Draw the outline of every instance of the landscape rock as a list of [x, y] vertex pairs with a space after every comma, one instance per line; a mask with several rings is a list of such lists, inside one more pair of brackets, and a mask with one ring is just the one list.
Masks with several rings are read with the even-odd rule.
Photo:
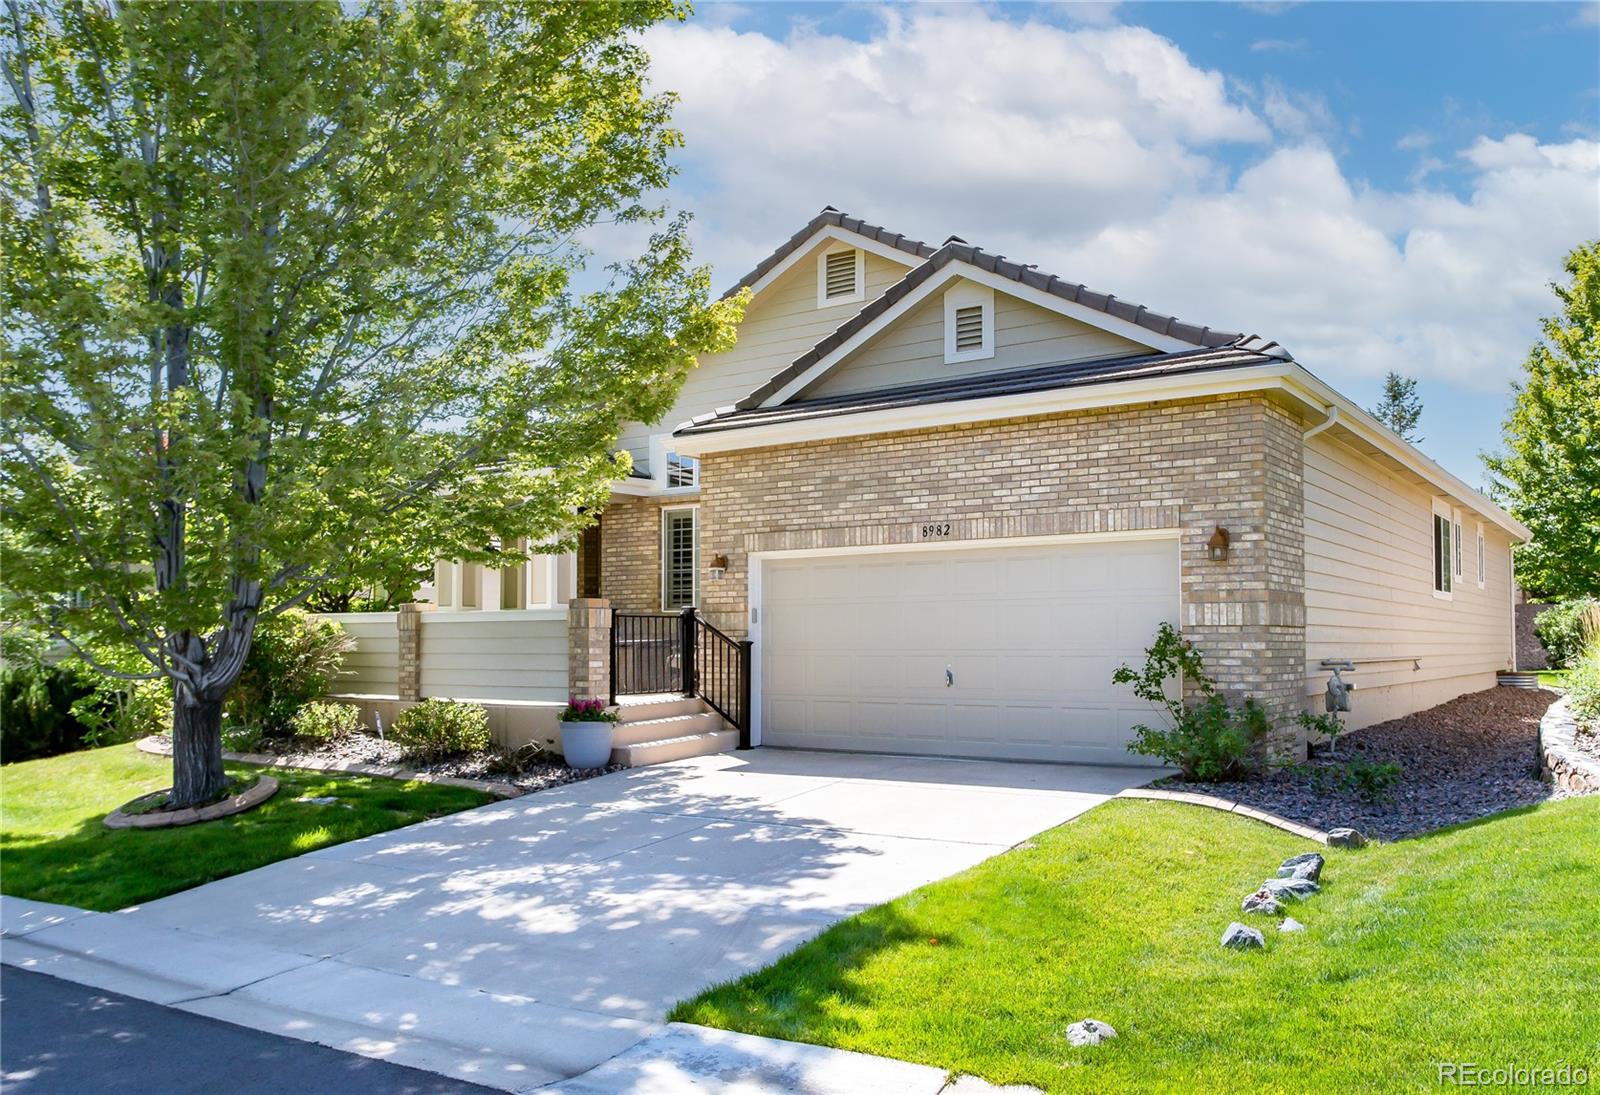
[[1221, 939], [1221, 945], [1227, 948], [1241, 950], [1260, 948], [1264, 947], [1264, 936], [1259, 930], [1234, 921], [1226, 929]]
[[1282, 907], [1281, 903], [1273, 893], [1263, 889], [1246, 896], [1242, 901], [1241, 908], [1244, 913], [1260, 913], [1270, 915], [1275, 915], [1281, 911]]
[[1261, 889], [1280, 899], [1287, 897], [1302, 901], [1320, 890], [1319, 884], [1309, 879], [1301, 878], [1274, 878], [1263, 881]]
[[1066, 1033], [1070, 1043], [1075, 1046], [1087, 1046], [1096, 1045], [1106, 1040], [1117, 1037], [1117, 1032], [1108, 1024], [1090, 1017], [1069, 1026]]
[[1277, 876], [1281, 878], [1299, 878], [1318, 881], [1325, 862], [1324, 858], [1320, 853], [1310, 852], [1293, 856], [1285, 860], [1278, 869]]
[[1357, 848], [1363, 847], [1366, 841], [1362, 834], [1353, 828], [1345, 827], [1339, 827], [1328, 831], [1328, 842], [1330, 846], [1338, 847]]
[[1283, 933], [1289, 933], [1302, 932], [1306, 930], [1305, 925], [1291, 917], [1286, 917], [1279, 926], [1279, 931]]

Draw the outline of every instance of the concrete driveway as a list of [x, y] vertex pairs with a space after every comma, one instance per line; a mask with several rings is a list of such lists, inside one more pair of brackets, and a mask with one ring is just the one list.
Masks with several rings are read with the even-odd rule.
[[11, 901], [5, 961], [222, 1019], [508, 1090], [526, 1090], [581, 1073], [659, 1030], [670, 1005], [712, 984], [764, 966], [845, 916], [970, 866], [1153, 776], [1152, 769], [1014, 764], [761, 749], [617, 773], [322, 850], [116, 914], [63, 915], [58, 924]]

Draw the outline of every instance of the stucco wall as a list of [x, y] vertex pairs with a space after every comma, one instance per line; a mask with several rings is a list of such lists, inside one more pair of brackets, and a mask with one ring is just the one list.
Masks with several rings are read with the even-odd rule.
[[[1159, 528], [1181, 529], [1182, 627], [1205, 651], [1209, 669], [1229, 691], [1253, 694], [1284, 719], [1301, 704], [1304, 683], [1300, 422], [1264, 397], [1240, 397], [1048, 416], [707, 455], [702, 462], [700, 529], [702, 559], [726, 553], [729, 572], [714, 582], [702, 572], [701, 608], [712, 622], [736, 634], [747, 633], [749, 551], [917, 542], [921, 523], [950, 522], [953, 540]], [[1205, 543], [1219, 524], [1233, 537], [1229, 560], [1210, 561]], [[1273, 745], [1281, 750], [1300, 740], [1296, 729], [1286, 726]]]

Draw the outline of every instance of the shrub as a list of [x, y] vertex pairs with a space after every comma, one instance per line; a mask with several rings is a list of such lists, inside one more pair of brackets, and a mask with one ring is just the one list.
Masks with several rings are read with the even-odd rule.
[[1586, 722], [1600, 721], [1600, 637], [1588, 645], [1572, 667], [1565, 682], [1572, 712], [1577, 719]]
[[1547, 652], [1553, 668], [1568, 668], [1576, 661], [1592, 639], [1600, 638], [1600, 601], [1590, 598], [1563, 602], [1542, 612], [1535, 618], [1534, 630]]
[[319, 702], [306, 705], [295, 713], [290, 720], [290, 727], [295, 736], [327, 741], [348, 737], [360, 729], [360, 709], [356, 705], [330, 702]]
[[1401, 766], [1393, 762], [1374, 762], [1358, 756], [1340, 765], [1295, 766], [1293, 770], [1308, 774], [1318, 793], [1340, 792], [1370, 802], [1382, 797], [1402, 776]]
[[395, 721], [391, 736], [404, 747], [406, 756], [420, 761], [431, 761], [459, 754], [484, 751], [490, 744], [486, 710], [481, 705], [438, 699], [428, 699], [402, 712]]
[[[7, 763], [56, 755], [77, 749], [104, 746], [170, 730], [171, 686], [164, 680], [126, 681], [104, 675], [74, 656], [55, 662], [46, 661], [41, 651], [10, 644], [0, 678], [0, 759]], [[117, 659], [104, 651], [96, 655], [115, 665]]]
[[[1162, 623], [1140, 671], [1123, 664], [1113, 674], [1114, 683], [1131, 684], [1136, 695], [1154, 705], [1166, 717], [1167, 729], [1138, 725], [1128, 750], [1143, 755], [1154, 756], [1180, 768], [1186, 779], [1209, 782], [1239, 779], [1251, 774], [1255, 766], [1255, 746], [1271, 727], [1264, 709], [1250, 697], [1236, 707], [1217, 691], [1215, 681], [1204, 672], [1203, 659], [1195, 646], [1168, 623]], [[1178, 677], [1198, 693], [1199, 700], [1191, 706], [1167, 694], [1167, 682]]]
[[227, 699], [227, 713], [236, 724], [255, 726], [269, 736], [285, 736], [292, 732], [291, 719], [301, 708], [326, 694], [353, 642], [337, 623], [294, 610], [262, 622], [255, 636], [245, 667]]

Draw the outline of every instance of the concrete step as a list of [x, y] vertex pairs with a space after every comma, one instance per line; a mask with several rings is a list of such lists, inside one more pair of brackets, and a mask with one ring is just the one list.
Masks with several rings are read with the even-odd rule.
[[622, 722], [627, 723], [701, 713], [709, 709], [699, 697], [687, 697], [675, 694], [620, 697], [616, 708]]
[[720, 730], [615, 747], [611, 755], [611, 763], [634, 767], [665, 762], [732, 750], [738, 748], [739, 734], [735, 730]]
[[725, 728], [722, 718], [714, 712], [702, 709], [694, 713], [677, 715], [661, 718], [621, 722], [616, 725], [613, 735], [613, 746], [644, 744], [653, 741], [670, 739], [701, 733], [721, 730]]

